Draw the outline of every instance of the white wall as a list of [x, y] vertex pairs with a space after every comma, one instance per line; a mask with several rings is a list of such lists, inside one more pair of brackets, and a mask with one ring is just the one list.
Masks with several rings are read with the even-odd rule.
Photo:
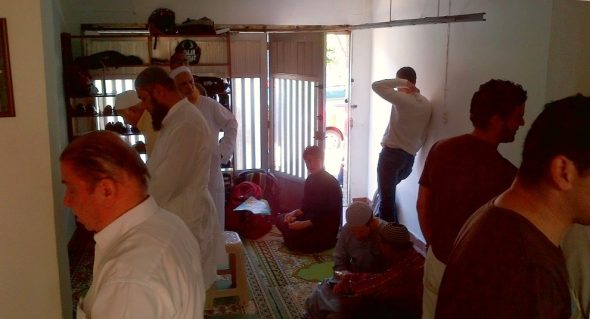
[[218, 24], [275, 24], [279, 25], [298, 24], [350, 24], [363, 22], [370, 10], [371, 0], [302, 0], [298, 1], [286, 0], [252, 0], [246, 1], [224, 0], [181, 0], [171, 1], [153, 0], [129, 1], [111, 0], [61, 0], [68, 16], [69, 30], [74, 33], [79, 32], [79, 23], [146, 23], [150, 14], [154, 9], [162, 7], [172, 9], [175, 13], [177, 25], [188, 18], [196, 19], [206, 16]]
[[[395, 27], [375, 30], [373, 34], [373, 81], [392, 76], [397, 69], [405, 65], [413, 66], [418, 73], [417, 87], [433, 102], [434, 110], [428, 143], [416, 157], [413, 174], [398, 186], [398, 203], [401, 209], [401, 219], [415, 235], [421, 237], [415, 207], [419, 177], [426, 154], [433, 142], [443, 138], [467, 132], [472, 128], [469, 118], [469, 105], [471, 97], [480, 84], [492, 78], [508, 79], [521, 84], [529, 92], [525, 120], [528, 124], [518, 132], [515, 143], [500, 146], [500, 152], [515, 164], [519, 163], [521, 145], [530, 122], [539, 112], [545, 100], [549, 39], [552, 5], [550, 1], [525, 0], [515, 1], [502, 0], [452, 1], [450, 11], [448, 2], [442, 1], [439, 8], [434, 1], [394, 1], [392, 19], [406, 19], [442, 15], [452, 15], [484, 12], [486, 21], [435, 25]], [[373, 94], [371, 110], [370, 162], [375, 168], [380, 147], [379, 142], [386, 126], [390, 106]], [[375, 21], [385, 21], [389, 19], [389, 0], [375, 0]], [[370, 174], [369, 185], [370, 193], [376, 188], [376, 169]]]
[[547, 90], [547, 101], [555, 100], [576, 93], [590, 94], [590, 49], [590, 6], [590, 2], [561, 0], [554, 3], [551, 33], [551, 43], [549, 55]]
[[9, 0], [0, 0], [0, 16], [7, 18], [10, 55], [16, 112], [16, 118], [0, 118], [0, 175], [0, 220], [0, 299], [0, 318], [71, 318], [71, 298], [69, 294], [69, 279], [64, 237], [68, 235], [64, 230], [64, 214], [56, 214], [55, 186], [60, 182], [55, 176], [56, 168], [52, 149], [58, 147], [54, 144], [66, 133], [63, 123], [55, 122], [57, 109], [63, 109], [59, 96], [61, 91], [59, 45], [50, 40], [55, 37], [53, 1], [37, 0], [24, 0], [16, 2]]

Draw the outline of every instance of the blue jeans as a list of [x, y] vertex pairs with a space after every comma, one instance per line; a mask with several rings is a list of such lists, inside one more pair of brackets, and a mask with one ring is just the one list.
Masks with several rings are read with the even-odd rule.
[[395, 201], [396, 185], [409, 176], [412, 170], [414, 160], [414, 156], [400, 149], [395, 149], [384, 146], [379, 156], [377, 171], [378, 183], [381, 201], [378, 216], [385, 221], [399, 223]]

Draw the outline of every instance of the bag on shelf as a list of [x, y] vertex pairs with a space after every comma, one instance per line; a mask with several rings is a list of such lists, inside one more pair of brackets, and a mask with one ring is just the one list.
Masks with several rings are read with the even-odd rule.
[[99, 52], [86, 56], [77, 57], [74, 61], [74, 64], [78, 65], [83, 68], [90, 70], [91, 69], [100, 69], [104, 67], [117, 67], [129, 65], [142, 65], [143, 63], [142, 59], [136, 56], [131, 55], [127, 56], [117, 51], [108, 50], [106, 51]]
[[157, 47], [158, 36], [163, 35], [172, 35], [178, 33], [175, 21], [175, 14], [172, 10], [165, 8], [158, 8], [152, 12], [148, 19], [148, 29], [151, 35], [155, 36], [154, 40], [153, 49], [154, 51]]
[[227, 93], [229, 89], [229, 83], [225, 79], [217, 77], [205, 76], [196, 76], [195, 81], [196, 83], [200, 83], [206, 90], [208, 96], [214, 98], [218, 94]]
[[152, 12], [148, 19], [148, 27], [150, 34], [157, 36], [160, 35], [165, 35], [176, 34], [177, 30], [175, 22], [175, 14], [172, 10], [165, 8], [158, 8]]
[[178, 27], [178, 33], [185, 35], [215, 35], [216, 33], [214, 25], [214, 21], [206, 17], [201, 18], [196, 20], [194, 19], [188, 19], [181, 23]]

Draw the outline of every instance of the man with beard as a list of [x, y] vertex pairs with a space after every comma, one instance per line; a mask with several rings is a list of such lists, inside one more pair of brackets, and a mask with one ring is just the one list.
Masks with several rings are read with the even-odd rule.
[[520, 85], [507, 81], [493, 79], [483, 84], [471, 99], [470, 118], [474, 128], [472, 132], [437, 142], [430, 150], [421, 176], [417, 206], [421, 229], [429, 247], [425, 262], [424, 277], [423, 318], [433, 319], [439, 285], [444, 271], [446, 262], [457, 234], [464, 223], [479, 207], [509, 187], [516, 173], [516, 167], [498, 153], [498, 144], [512, 142], [519, 127], [524, 124], [523, 117], [527, 95]]
[[190, 102], [179, 94], [173, 81], [163, 69], [156, 67], [149, 67], [139, 74], [135, 83], [138, 96], [143, 102], [152, 116], [153, 127], [160, 134], [147, 165], [152, 178], [149, 187], [150, 192], [160, 206], [178, 215], [188, 226], [200, 245], [205, 286], [209, 287], [217, 277], [216, 266], [221, 257], [223, 243], [222, 234], [218, 225], [214, 203], [208, 190], [209, 170], [211, 155], [210, 133], [204, 117]]
[[460, 231], [447, 261], [447, 266], [441, 283], [435, 318], [569, 318], [575, 306], [575, 302], [571, 302], [567, 271], [563, 254], [559, 246], [566, 231], [575, 223], [590, 225], [590, 97], [577, 95], [546, 104], [544, 109], [531, 126], [524, 143], [521, 165], [510, 188], [484, 205], [468, 220]]
[[[179, 92], [193, 104], [194, 104], [204, 117], [210, 129], [212, 155], [211, 160], [209, 182], [209, 190], [213, 198], [216, 207], [219, 225], [223, 230], [225, 225], [225, 190], [224, 183], [221, 171], [221, 163], [226, 164], [230, 159], [235, 149], [238, 125], [234, 114], [218, 102], [206, 96], [200, 95], [195, 83], [191, 70], [186, 66], [180, 66], [171, 71], [170, 76], [174, 81]], [[223, 132], [223, 137], [219, 140], [219, 132]]]

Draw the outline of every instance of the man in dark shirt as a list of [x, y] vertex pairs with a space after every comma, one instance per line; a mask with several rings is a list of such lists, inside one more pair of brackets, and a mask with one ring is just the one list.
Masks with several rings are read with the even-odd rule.
[[438, 289], [447, 259], [457, 234], [464, 223], [479, 207], [509, 187], [516, 174], [516, 167], [497, 152], [498, 144], [512, 142], [519, 127], [524, 124], [523, 117], [527, 95], [521, 86], [508, 81], [490, 80], [482, 85], [472, 98], [470, 110], [470, 118], [474, 126], [473, 132], [437, 142], [430, 150], [421, 178], [417, 205], [421, 229], [429, 246], [424, 269], [423, 319], [433, 319]]
[[310, 173], [305, 182], [303, 198], [301, 208], [285, 214], [277, 216], [276, 225], [283, 235], [285, 246], [291, 250], [306, 253], [316, 253], [334, 247], [342, 218], [342, 192], [338, 182], [335, 178], [324, 170], [323, 163], [324, 158], [322, 150], [316, 146], [310, 146], [305, 149], [303, 156], [307, 168]]
[[544, 110], [534, 122], [525, 140], [521, 166], [511, 187], [482, 207], [465, 223], [458, 236], [447, 261], [447, 265], [440, 287], [435, 317], [444, 318], [568, 318], [572, 310], [565, 262], [559, 245], [565, 233], [573, 223], [590, 225], [590, 98], [578, 95], [547, 104]]

